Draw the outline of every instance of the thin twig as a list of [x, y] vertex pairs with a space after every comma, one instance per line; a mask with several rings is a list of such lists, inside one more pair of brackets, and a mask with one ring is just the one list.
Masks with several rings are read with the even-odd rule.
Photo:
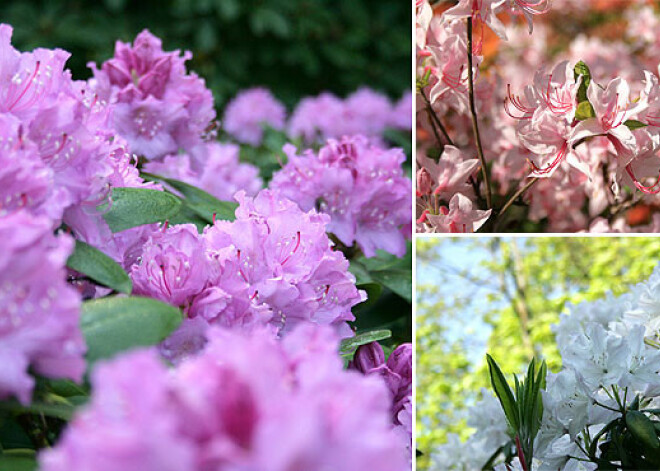
[[477, 154], [481, 164], [482, 174], [485, 187], [487, 209], [492, 209], [492, 199], [490, 181], [487, 167], [484, 155], [478, 126], [476, 109], [474, 97], [473, 61], [472, 58], [473, 49], [472, 40], [472, 18], [468, 17], [467, 21], [468, 61], [468, 83], [469, 101], [472, 124], [477, 150]]
[[539, 179], [539, 177], [534, 177], [529, 180], [527, 184], [518, 190], [506, 203], [498, 213], [498, 218], [502, 216], [507, 209], [513, 204], [518, 197], [519, 197], [534, 185]]
[[454, 144], [446, 129], [438, 117], [435, 113], [429, 100], [424, 91], [425, 90], [420, 90], [421, 95], [426, 104], [427, 110], [432, 121], [441, 131], [448, 144], [454, 146]]

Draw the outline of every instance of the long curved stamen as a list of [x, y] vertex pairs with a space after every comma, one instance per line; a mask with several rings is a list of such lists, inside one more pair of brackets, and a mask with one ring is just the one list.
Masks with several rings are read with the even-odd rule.
[[295, 246], [292, 250], [281, 263], [281, 265], [284, 265], [293, 256], [300, 246], [301, 240], [301, 235], [300, 231], [297, 231], [296, 236], [296, 242]]
[[539, 167], [530, 160], [529, 161], [532, 167], [533, 171], [537, 174], [544, 175], [550, 173], [554, 168], [558, 166], [567, 154], [568, 146], [567, 141], [561, 148], [554, 160], [547, 166], [543, 168]]
[[24, 88], [20, 94], [8, 108], [10, 112], [20, 101], [31, 87], [36, 79], [39, 72], [40, 65], [40, 61], [37, 61], [36, 64], [35, 69], [31, 76], [28, 80]]
[[[560, 97], [559, 88], [552, 86], [552, 74], [550, 74], [548, 78], [548, 83], [544, 95], [544, 101], [551, 111], [556, 114], [562, 114], [570, 110], [573, 106], [573, 102], [572, 98]], [[554, 91], [554, 97], [552, 96]]]
[[[548, 12], [550, 9], [550, 2], [547, 0], [545, 0], [541, 3], [532, 2], [523, 0], [514, 0], [517, 5], [523, 10], [533, 15], [543, 14]], [[540, 9], [538, 8], [543, 5]]]
[[[507, 114], [515, 119], [531, 119], [533, 113], [536, 109], [529, 106], [524, 105], [520, 97], [511, 93], [511, 85], [507, 83], [507, 96], [504, 101], [504, 107]], [[515, 116], [511, 111], [509, 107], [510, 102], [515, 108], [523, 113], [523, 116]]]
[[[632, 180], [636, 188], [646, 194], [652, 194], [654, 195], [660, 193], [660, 174], [657, 181], [652, 186], [644, 186], [635, 176], [632, 169], [631, 164], [629, 164], [625, 167], [628, 174]], [[654, 189], [657, 185], [658, 189]]]

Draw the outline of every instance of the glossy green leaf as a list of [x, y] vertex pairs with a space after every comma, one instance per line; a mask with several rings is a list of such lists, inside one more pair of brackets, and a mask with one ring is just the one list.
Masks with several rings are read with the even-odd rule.
[[589, 68], [583, 61], [579, 61], [574, 68], [574, 76], [576, 81], [580, 75], [583, 77], [582, 81], [578, 90], [577, 99], [578, 103], [588, 101], [587, 90], [591, 82], [591, 73]]
[[623, 123], [623, 124], [629, 128], [630, 130], [634, 130], [642, 128], [649, 126], [648, 125], [642, 122], [635, 120], [628, 120]]
[[588, 101], [580, 102], [576, 110], [575, 117], [576, 120], [580, 121], [595, 117], [595, 112], [592, 105]]
[[106, 212], [102, 215], [112, 232], [119, 232], [134, 227], [159, 222], [163, 222], [173, 216], [179, 211], [181, 204], [180, 200], [175, 196], [163, 191], [141, 188], [125, 188], [121, 187], [112, 189], [112, 202], [108, 210], [107, 204], [102, 205], [99, 209]]
[[89, 362], [93, 363], [100, 359], [109, 358], [120, 352], [137, 347], [155, 345], [164, 339], [178, 327], [182, 320], [182, 314], [179, 309], [154, 299], [137, 297], [107, 297], [85, 302], [82, 307], [81, 322], [81, 329], [83, 333], [88, 347], [87, 358]]
[[219, 220], [226, 220], [231, 221], [235, 219], [235, 211], [238, 206], [236, 202], [221, 201], [208, 193], [196, 187], [181, 181], [150, 174], [142, 174], [147, 178], [164, 182], [171, 187], [183, 195], [185, 205], [194, 212], [209, 223], [213, 223], [214, 217]]
[[520, 423], [517, 410], [517, 406], [512, 392], [501, 370], [493, 358], [487, 354], [487, 360], [491, 382], [491, 384], [499, 400], [509, 424], [513, 431], [516, 432], [520, 429]]
[[625, 420], [628, 428], [634, 437], [642, 443], [645, 447], [655, 451], [660, 450], [660, 441], [658, 438], [653, 422], [644, 414], [638, 411], [629, 410], [626, 414]]
[[383, 285], [409, 302], [412, 302], [412, 271], [403, 269], [387, 269], [383, 270], [370, 272], [371, 278], [375, 281]]
[[340, 347], [340, 354], [343, 356], [352, 355], [359, 346], [373, 342], [387, 339], [387, 338], [391, 337], [391, 331], [387, 330], [377, 330], [359, 334], [353, 337], [342, 340]]
[[76, 240], [75, 249], [73, 253], [67, 261], [67, 266], [76, 271], [82, 273], [98, 283], [113, 289], [119, 292], [129, 294], [132, 290], [132, 283], [128, 275], [119, 264], [99, 250], [81, 241]]
[[0, 410], [9, 411], [20, 413], [29, 413], [42, 414], [46, 416], [58, 418], [64, 420], [70, 420], [74, 411], [74, 406], [65, 402], [55, 403], [51, 403], [33, 402], [28, 405], [24, 405], [14, 400], [8, 400], [4, 401], [0, 401]]
[[0, 470], [5, 471], [37, 471], [37, 465], [36, 456], [33, 450], [7, 450], [2, 454], [0, 456]]

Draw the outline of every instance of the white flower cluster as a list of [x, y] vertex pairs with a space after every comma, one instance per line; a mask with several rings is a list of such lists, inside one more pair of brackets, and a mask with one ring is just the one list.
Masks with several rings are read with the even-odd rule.
[[[598, 468], [593, 458], [600, 458], [601, 449], [597, 446], [590, 446], [593, 440], [602, 441], [607, 434], [598, 434], [608, 424], [634, 403], [639, 403], [646, 409], [659, 409], [660, 403], [660, 265], [648, 280], [635, 286], [627, 294], [617, 297], [610, 294], [605, 299], [568, 306], [568, 314], [560, 315], [560, 322], [554, 328], [563, 366], [561, 372], [548, 374], [546, 389], [543, 393], [544, 412], [541, 427], [535, 441], [533, 470], [541, 471], [591, 471]], [[433, 470], [480, 469], [499, 448], [510, 442], [503, 413], [495, 410], [500, 405], [492, 395], [470, 411], [470, 424], [478, 429], [465, 443], [458, 443], [457, 437], [450, 437], [450, 442], [440, 447], [433, 457]], [[517, 460], [507, 465], [501, 464], [495, 467], [495, 471], [522, 470]]]

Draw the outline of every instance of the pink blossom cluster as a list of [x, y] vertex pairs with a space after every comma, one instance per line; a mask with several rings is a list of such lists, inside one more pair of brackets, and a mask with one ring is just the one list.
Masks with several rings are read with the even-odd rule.
[[175, 153], [180, 149], [189, 150], [202, 142], [204, 133], [215, 117], [212, 94], [205, 86], [204, 80], [193, 73], [186, 73], [185, 62], [193, 56], [188, 50], [181, 56], [179, 51], [163, 52], [161, 40], [145, 30], [137, 36], [132, 45], [118, 41], [115, 46], [115, 56], [102, 64], [100, 69], [93, 63], [89, 64], [94, 74], [90, 84], [101, 100], [113, 104], [112, 122], [117, 133], [128, 141], [130, 152], [144, 157], [150, 160], [159, 159], [168, 154]]
[[411, 92], [406, 92], [394, 106], [385, 95], [367, 88], [361, 88], [343, 100], [328, 92], [323, 93], [315, 97], [308, 97], [299, 102], [288, 123], [288, 134], [294, 138], [302, 138], [304, 142], [310, 144], [333, 138], [340, 138], [346, 135], [354, 135], [361, 134], [373, 139], [379, 140], [387, 128], [411, 130], [412, 96]]
[[276, 99], [269, 90], [259, 87], [244, 90], [239, 93], [230, 101], [225, 109], [222, 124], [225, 131], [239, 142], [257, 147], [261, 144], [263, 136], [263, 126], [267, 125], [277, 130], [284, 130], [286, 115], [286, 109], [283, 104]]
[[377, 341], [372, 343], [360, 346], [356, 352], [355, 356], [349, 367], [368, 375], [380, 376], [388, 387], [392, 400], [391, 415], [397, 431], [405, 438], [407, 446], [411, 449], [412, 445], [412, 345], [407, 343], [401, 344], [393, 350], [386, 361], [383, 349]]
[[80, 303], [80, 294], [66, 282], [65, 262], [73, 249], [73, 239], [65, 234], [54, 236], [51, 220], [44, 216], [35, 216], [25, 209], [17, 209], [0, 216], [0, 238], [2, 245], [0, 252], [0, 365], [0, 400], [15, 395], [24, 405], [30, 402], [35, 380], [28, 374], [28, 369], [48, 377], [57, 378], [67, 378], [80, 381], [85, 370], [85, 344], [78, 326]]
[[99, 367], [92, 377], [94, 393], [90, 403], [73, 421], [57, 446], [40, 456], [43, 471], [84, 469], [142, 471], [233, 469], [258, 470], [326, 469], [361, 470], [371, 467], [383, 471], [400, 471], [410, 468], [389, 422], [389, 397], [381, 381], [344, 370], [336, 351], [337, 343], [330, 330], [307, 325], [299, 328], [280, 343], [263, 331], [247, 335], [216, 328], [209, 332], [209, 343], [203, 353], [183, 363], [174, 371], [168, 371], [153, 351], [136, 351]]
[[[654, 232], [660, 229], [659, 198], [660, 146], [657, 61], [660, 57], [653, 45], [660, 31], [658, 10], [632, 2], [622, 6], [629, 30], [629, 41], [578, 34], [558, 52], [549, 26], [536, 15], [548, 12], [551, 1], [463, 1], [443, 12], [422, 0], [416, 2], [417, 77], [420, 90], [417, 99], [418, 151], [417, 160], [417, 232], [474, 232], [488, 222], [486, 230], [520, 230], [527, 221], [540, 231]], [[487, 206], [487, 190], [471, 117], [468, 56], [472, 56], [474, 105], [493, 203]], [[553, 9], [550, 21], [561, 21], [568, 16], [588, 13], [588, 8], [566, 1], [563, 10]], [[484, 58], [485, 27], [509, 41], [499, 41], [495, 52]], [[510, 21], [505, 26], [496, 16], [508, 10], [527, 21], [527, 28]], [[472, 19], [472, 51], [468, 54], [466, 17]], [[530, 36], [532, 17], [536, 24]]]
[[341, 252], [332, 249], [332, 245], [325, 231], [330, 217], [312, 211], [304, 212], [295, 204], [274, 191], [264, 190], [253, 198], [247, 197], [243, 191], [236, 195], [240, 203], [234, 222], [218, 221], [199, 235], [195, 226], [190, 224], [173, 226], [154, 233], [145, 243], [141, 256], [131, 268], [130, 274], [133, 280], [135, 293], [152, 297], [182, 308], [187, 318], [181, 330], [163, 344], [163, 352], [167, 357], [175, 359], [187, 354], [203, 345], [204, 329], [210, 324], [245, 330], [268, 326], [275, 335], [289, 331], [302, 321], [334, 326], [343, 337], [353, 334], [346, 322], [354, 319], [350, 309], [367, 296], [356, 288], [354, 276], [348, 270], [348, 262]]
[[232, 143], [207, 142], [196, 147], [188, 154], [174, 154], [166, 156], [160, 161], [154, 161], [146, 162], [142, 168], [146, 172], [183, 181], [199, 188], [224, 201], [231, 200], [237, 191], [242, 190], [252, 197], [263, 187], [263, 182], [259, 175], [259, 169], [253, 165], [239, 161], [240, 147]]
[[110, 141], [111, 132], [107, 125], [107, 110], [90, 92], [84, 82], [75, 82], [64, 66], [69, 54], [62, 50], [37, 49], [32, 52], [21, 53], [11, 45], [12, 27], [0, 24], [0, 178], [0, 235], [2, 242], [0, 253], [0, 348], [3, 366], [0, 370], [0, 397], [17, 396], [24, 404], [30, 401], [34, 382], [27, 369], [50, 377], [80, 380], [83, 372], [85, 345], [78, 327], [80, 295], [67, 281], [66, 262], [74, 247], [73, 240], [68, 234], [54, 232], [71, 213], [91, 209], [108, 198], [109, 178], [115, 168], [109, 158], [115, 146]]
[[309, 150], [298, 156], [295, 148], [290, 145], [283, 148], [288, 157], [288, 163], [273, 176], [269, 187], [281, 191], [284, 196], [295, 201], [306, 211], [316, 207], [322, 212], [330, 216], [328, 230], [347, 246], [357, 245], [367, 257], [375, 256], [378, 248], [401, 257], [406, 251], [406, 239], [411, 237], [410, 202], [411, 181], [403, 175], [402, 165], [406, 156], [400, 148], [385, 149], [370, 143], [367, 137], [358, 135], [337, 140], [331, 139], [317, 152]]

